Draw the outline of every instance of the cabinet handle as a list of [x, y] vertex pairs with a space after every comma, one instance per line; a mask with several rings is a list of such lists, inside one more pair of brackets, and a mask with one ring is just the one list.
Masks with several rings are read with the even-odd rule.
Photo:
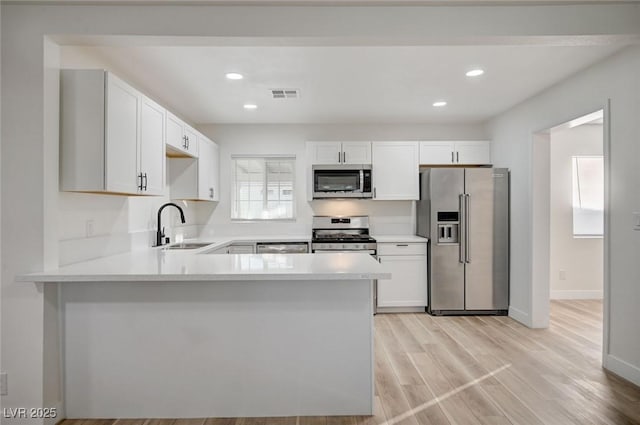
[[189, 150], [190, 146], [190, 139], [187, 135], [187, 150]]
[[456, 151], [456, 162], [459, 163], [459, 153], [460, 152]]
[[377, 196], [377, 192], [375, 186], [373, 192], [373, 197], [376, 198]]
[[451, 163], [455, 163], [454, 158], [454, 153], [455, 152], [451, 151]]
[[144, 173], [143, 176], [144, 185], [143, 188], [144, 191], [147, 191], [147, 184], [148, 182], [147, 173]]
[[341, 160], [341, 152], [338, 152], [338, 161], [339, 163], [343, 162]]
[[137, 186], [138, 188], [138, 190], [142, 191], [143, 189], [143, 174], [141, 173], [140, 172], [137, 176], [137, 178], [139, 182]]
[[397, 247], [407, 247], [410, 245], [406, 244], [396, 244]]
[[346, 152], [343, 152], [343, 163], [347, 164], [346, 163]]
[[212, 188], [210, 188], [210, 198], [213, 199], [214, 195], [214, 189]]

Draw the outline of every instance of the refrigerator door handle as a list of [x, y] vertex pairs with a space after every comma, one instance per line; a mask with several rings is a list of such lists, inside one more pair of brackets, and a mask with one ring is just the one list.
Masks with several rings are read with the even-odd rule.
[[466, 213], [465, 194], [459, 194], [459, 201], [460, 217], [459, 224], [460, 222], [459, 242], [459, 263], [466, 263], [465, 253], [466, 255], [466, 223], [465, 219]]
[[465, 223], [465, 238], [464, 236], [465, 242], [465, 263], [471, 263], [470, 246], [469, 242], [470, 236], [470, 195], [465, 193], [465, 208], [464, 206], [465, 215], [464, 219]]

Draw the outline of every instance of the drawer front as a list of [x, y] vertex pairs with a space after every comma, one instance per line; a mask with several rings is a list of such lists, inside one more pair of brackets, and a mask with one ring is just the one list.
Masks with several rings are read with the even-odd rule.
[[379, 256], [390, 255], [426, 255], [427, 251], [427, 243], [405, 243], [399, 242], [397, 243], [378, 243], [377, 247]]

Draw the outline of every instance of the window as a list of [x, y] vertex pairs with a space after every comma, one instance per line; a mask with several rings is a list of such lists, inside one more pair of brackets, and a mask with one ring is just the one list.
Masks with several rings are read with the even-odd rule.
[[595, 237], [603, 235], [604, 217], [604, 181], [603, 160], [603, 156], [572, 156], [573, 166], [573, 233], [575, 237]]
[[278, 220], [295, 218], [294, 176], [295, 164], [295, 157], [289, 156], [268, 157], [250, 156], [232, 156], [233, 178], [232, 203], [231, 219], [240, 220]]

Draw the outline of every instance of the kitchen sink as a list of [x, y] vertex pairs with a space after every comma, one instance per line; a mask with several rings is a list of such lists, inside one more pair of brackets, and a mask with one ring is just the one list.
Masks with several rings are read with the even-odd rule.
[[201, 243], [195, 242], [187, 242], [183, 243], [177, 243], [170, 245], [167, 246], [163, 249], [173, 250], [192, 249], [196, 249], [200, 248], [205, 247], [212, 244], [212, 242]]

